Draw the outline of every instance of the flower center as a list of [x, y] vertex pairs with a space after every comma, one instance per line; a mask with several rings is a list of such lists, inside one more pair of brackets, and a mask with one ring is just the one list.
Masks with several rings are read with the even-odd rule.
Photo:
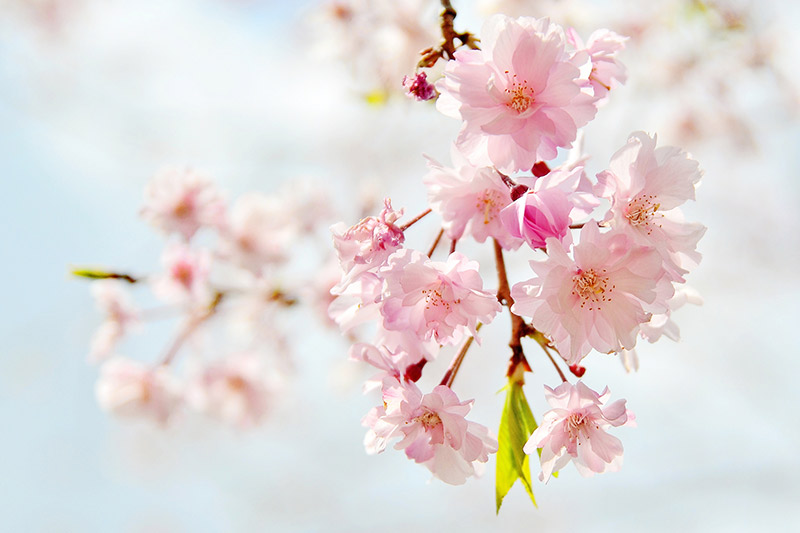
[[431, 429], [441, 424], [441, 420], [439, 416], [434, 412], [425, 410], [427, 411], [417, 417], [413, 420], [420, 423], [427, 429]]
[[625, 215], [631, 225], [636, 227], [640, 226], [644, 226], [648, 234], [652, 233], [651, 221], [660, 207], [660, 203], [656, 202], [657, 198], [653, 195], [642, 195], [635, 198], [629, 202], [625, 211]]
[[192, 284], [194, 275], [193, 274], [193, 269], [191, 265], [185, 262], [180, 262], [174, 266], [172, 274], [174, 279], [187, 288], [189, 288]]
[[[525, 79], [521, 83], [517, 80], [517, 76], [513, 75], [511, 80], [505, 91], [510, 98], [505, 105], [520, 114], [528, 110], [534, 101], [534, 96], [533, 91], [528, 85]], [[507, 75], [509, 71], [505, 71]]]
[[616, 285], [609, 285], [609, 281], [605, 273], [607, 269], [602, 269], [599, 273], [593, 269], [585, 270], [578, 269], [577, 273], [573, 277], [573, 293], [581, 298], [581, 309], [589, 303], [589, 310], [600, 310], [603, 303], [611, 301], [611, 294]]
[[499, 214], [503, 200], [501, 193], [499, 191], [492, 189], [487, 189], [477, 196], [476, 203], [476, 208], [478, 211], [483, 213], [483, 223], [488, 224]]
[[192, 196], [186, 195], [174, 206], [173, 211], [173, 215], [177, 218], [187, 218], [193, 214], [194, 208], [194, 202]]
[[439, 284], [421, 291], [425, 298], [425, 309], [431, 309], [431, 307], [440, 307], [449, 312], [451, 309], [451, 304], [458, 304], [461, 302], [460, 298], [453, 300], [445, 298], [443, 294], [444, 286], [443, 282]]

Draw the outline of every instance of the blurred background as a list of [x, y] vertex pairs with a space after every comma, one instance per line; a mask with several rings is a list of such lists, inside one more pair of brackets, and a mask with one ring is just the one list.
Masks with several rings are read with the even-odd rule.
[[[446, 486], [393, 450], [372, 458], [363, 452], [360, 419], [377, 400], [361, 395], [361, 380], [371, 372], [346, 361], [347, 343], [335, 332], [298, 315], [286, 326], [296, 367], [286, 391], [263, 426], [245, 432], [187, 417], [164, 429], [105, 416], [93, 400], [97, 369], [86, 362], [89, 339], [100, 321], [85, 282], [68, 277], [70, 265], [96, 265], [143, 273], [157, 268], [163, 240], [137, 218], [145, 182], [164, 164], [188, 164], [209, 173], [232, 198], [251, 190], [269, 192], [300, 176], [328, 189], [333, 210], [349, 224], [356, 221], [364, 204], [389, 196], [411, 216], [425, 209], [424, 153], [445, 162], [459, 124], [399, 94], [401, 76], [412, 72], [416, 52], [437, 42], [437, 2], [212, 0], [0, 0], [0, 188], [3, 304], [0, 308], [0, 412], [6, 427], [0, 445], [0, 528], [4, 531], [364, 531], [368, 530], [553, 531], [791, 531], [800, 527], [793, 505], [800, 499], [800, 427], [798, 423], [800, 347], [793, 330], [800, 319], [796, 268], [800, 259], [800, 177], [799, 5], [781, 1], [511, 1], [453, 2], [459, 13], [455, 27], [479, 33], [482, 19], [492, 12], [539, 16], [575, 26], [586, 40], [593, 29], [608, 27], [631, 38], [623, 57], [630, 78], [585, 130], [590, 175], [602, 170], [632, 130], [658, 132], [659, 142], [688, 149], [706, 170], [696, 204], [685, 207], [686, 217], [709, 226], [699, 248], [705, 259], [688, 280], [706, 302], [675, 313], [683, 340], [639, 345], [640, 371], [627, 375], [616, 359], [592, 354], [584, 381], [597, 390], [606, 385], [637, 414], [638, 428], [617, 431], [626, 448], [623, 471], [584, 480], [570, 465], [547, 485], [535, 483], [538, 510], [515, 485], [496, 518], [492, 458], [485, 476], [458, 487]], [[454, 387], [461, 398], [476, 398], [471, 418], [494, 429], [499, 424], [507, 343], [505, 318], [485, 330], [483, 346], [468, 355]], [[533, 344], [528, 349], [534, 368], [525, 390], [537, 417], [546, 409], [541, 386], [558, 380]], [[151, 361], [165, 340], [145, 335], [126, 347], [130, 355]], [[438, 222], [429, 218], [409, 232], [407, 246], [426, 248]], [[523, 279], [526, 256], [511, 263], [511, 282]], [[463, 247], [480, 259], [490, 250]], [[491, 269], [482, 271], [492, 287]]]

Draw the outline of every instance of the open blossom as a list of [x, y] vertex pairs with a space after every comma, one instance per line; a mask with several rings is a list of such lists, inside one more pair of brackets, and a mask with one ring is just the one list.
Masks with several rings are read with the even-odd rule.
[[211, 290], [208, 282], [211, 256], [208, 250], [194, 250], [182, 243], [174, 243], [165, 249], [161, 259], [166, 272], [154, 279], [153, 290], [155, 295], [164, 300], [176, 303], [188, 302], [202, 305], [211, 298]]
[[588, 123], [596, 113], [595, 99], [586, 80], [590, 66], [588, 54], [570, 55], [566, 49], [566, 38], [562, 28], [546, 19], [523, 17], [515, 19], [496, 14], [487, 20], [481, 32], [481, 50], [457, 50], [454, 60], [446, 65], [444, 79], [435, 85], [441, 94], [436, 106], [443, 114], [464, 120], [457, 142], [473, 164], [480, 166], [494, 166], [506, 174], [521, 170], [530, 170], [536, 162], [555, 158], [559, 147], [569, 148], [576, 137], [578, 129]]
[[357, 224], [347, 229], [343, 223], [337, 223], [331, 227], [335, 247], [344, 275], [341, 282], [334, 288], [334, 293], [339, 293], [362, 273], [379, 268], [394, 251], [401, 247], [404, 241], [404, 232], [394, 223], [402, 216], [403, 210], [396, 211], [391, 207], [391, 202], [388, 198], [384, 200], [384, 207], [378, 217], [371, 216], [364, 218]]
[[116, 357], [104, 363], [100, 369], [100, 374], [95, 391], [98, 402], [102, 409], [118, 416], [150, 419], [162, 424], [166, 423], [181, 401], [180, 391], [177, 383], [165, 367], [147, 367], [136, 361], [120, 357]]
[[203, 226], [217, 227], [223, 223], [225, 212], [225, 200], [211, 180], [193, 170], [182, 168], [165, 168], [158, 172], [145, 188], [145, 202], [141, 211], [142, 217], [152, 225], [167, 233], [178, 233], [188, 240]]
[[107, 316], [104, 321], [92, 337], [89, 358], [95, 361], [105, 358], [113, 352], [115, 346], [129, 330], [139, 324], [139, 312], [132, 302], [129, 293], [123, 289], [122, 281], [108, 279], [95, 281], [91, 287], [91, 291], [99, 310]]
[[597, 30], [591, 34], [588, 41], [585, 45], [574, 29], [570, 28], [567, 32], [567, 37], [570, 43], [579, 51], [584, 51], [590, 56], [592, 68], [588, 79], [593, 89], [598, 104], [606, 101], [610, 90], [619, 84], [624, 84], [627, 78], [625, 66], [618, 60], [618, 55], [625, 47], [625, 42], [628, 38], [607, 29]]
[[663, 267], [661, 256], [654, 249], [635, 245], [626, 233], [614, 231], [601, 234], [595, 222], [590, 220], [581, 230], [580, 243], [574, 247], [574, 261], [562, 244], [553, 237], [547, 240], [548, 259], [542, 262], [530, 261], [536, 277], [513, 285], [511, 293], [515, 302], [511, 309], [518, 314], [531, 317], [531, 324], [550, 338], [561, 355], [570, 364], [576, 364], [593, 349], [606, 353], [634, 348], [640, 325], [650, 320], [652, 313], [666, 312], [666, 301], [675, 293]]
[[523, 241], [518, 236], [512, 236], [501, 224], [499, 214], [511, 201], [509, 189], [496, 170], [490, 167], [476, 167], [470, 164], [456, 147], [452, 147], [451, 157], [454, 168], [446, 167], [428, 158], [429, 173], [422, 179], [428, 190], [428, 196], [431, 208], [442, 217], [444, 230], [450, 239], [460, 239], [466, 231], [478, 242], [483, 242], [489, 237], [496, 238], [504, 249], [517, 249]]
[[404, 379], [412, 381], [416, 381], [420, 377], [418, 373], [424, 365], [425, 353], [413, 350], [407, 351], [400, 348], [393, 350], [381, 344], [375, 345], [364, 343], [355, 343], [349, 351], [349, 358], [353, 361], [363, 361], [382, 371], [367, 381], [364, 387], [364, 392], [379, 388], [386, 377], [391, 377], [400, 381]]
[[434, 476], [449, 484], [462, 484], [476, 472], [475, 463], [487, 463], [489, 454], [497, 452], [497, 441], [484, 426], [465, 419], [471, 408], [472, 400], [460, 402], [457, 396], [449, 387], [438, 385], [429, 393], [424, 395], [414, 383], [402, 382], [388, 378], [384, 382], [384, 405], [374, 409], [361, 422], [369, 428], [365, 441], [368, 451], [375, 453], [383, 451], [389, 439], [400, 437], [400, 441], [395, 445], [395, 449], [404, 450], [408, 458], [427, 467]]
[[261, 357], [254, 353], [245, 352], [224, 358], [207, 366], [194, 381], [187, 391], [187, 399], [194, 408], [212, 417], [239, 427], [250, 427], [260, 422], [268, 411], [273, 394], [273, 383]]
[[587, 477], [608, 471], [618, 471], [622, 465], [623, 448], [620, 440], [606, 432], [607, 428], [633, 424], [633, 414], [625, 409], [625, 400], [619, 400], [607, 405], [610, 394], [607, 388], [600, 395], [579, 381], [575, 385], [565, 382], [554, 389], [545, 386], [545, 396], [552, 409], [545, 413], [540, 424], [534, 431], [523, 449], [526, 454], [533, 455], [541, 448], [540, 462], [542, 470], [538, 478], [546, 483], [552, 474], [562, 468], [571, 460], [581, 475]]
[[673, 280], [683, 282], [683, 275], [700, 262], [700, 255], [696, 250], [697, 243], [706, 231], [701, 224], [685, 222], [678, 206], [695, 197], [695, 189], [702, 175], [698, 163], [685, 152], [675, 147], [656, 147], [656, 136], [651, 137], [643, 132], [634, 132], [629, 138], [627, 144], [612, 156], [609, 169], [598, 174], [597, 195], [611, 199], [611, 208], [605, 219], [614, 227], [622, 228], [629, 232], [637, 243], [655, 247], [664, 257], [666, 267]]
[[452, 253], [446, 262], [434, 262], [417, 250], [402, 249], [390, 256], [386, 266], [380, 271], [386, 280], [381, 310], [384, 328], [392, 330], [409, 330], [423, 340], [435, 339], [440, 344], [455, 344], [468, 333], [475, 335], [477, 322], [489, 323], [502, 308], [494, 294], [483, 290], [483, 283], [478, 270], [478, 263], [467, 259], [464, 255], [457, 252]]

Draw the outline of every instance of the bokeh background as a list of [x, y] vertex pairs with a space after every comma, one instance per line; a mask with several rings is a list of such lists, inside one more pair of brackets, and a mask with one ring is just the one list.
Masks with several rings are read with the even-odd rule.
[[[583, 480], [571, 466], [556, 480], [535, 486], [539, 509], [533, 508], [520, 486], [512, 489], [498, 518], [494, 511], [493, 459], [485, 476], [457, 488], [445, 485], [395, 451], [371, 458], [363, 452], [360, 419], [376, 400], [360, 394], [360, 380], [370, 373], [346, 362], [347, 344], [334, 332], [298, 316], [288, 325], [296, 368], [286, 392], [263, 427], [244, 432], [188, 417], [165, 429], [109, 418], [96, 406], [93, 389], [98, 370], [86, 362], [89, 337], [100, 321], [85, 283], [67, 276], [70, 265], [103, 265], [145, 272], [156, 268], [163, 240], [137, 218], [145, 182], [164, 164], [189, 164], [210, 173], [232, 197], [250, 190], [270, 192], [299, 175], [330, 189], [332, 206], [344, 220], [355, 221], [362, 206], [352, 200], [388, 195], [412, 214], [424, 209], [423, 152], [444, 161], [459, 124], [394, 93], [393, 81], [411, 69], [398, 65], [436, 23], [437, 8], [410, 1], [407, 29], [399, 32], [379, 9], [372, 22], [344, 32], [330, 4], [257, 0], [1, 0], [0, 5], [0, 226], [2, 301], [0, 308], [0, 421], [0, 528], [4, 531], [519, 531], [794, 531], [800, 524], [793, 507], [800, 498], [800, 417], [797, 266], [800, 262], [800, 161], [798, 5], [791, 2], [585, 2], [456, 2], [458, 26], [478, 33], [482, 17], [492, 10], [554, 18], [588, 33], [603, 24], [632, 37], [624, 57], [630, 77], [585, 132], [590, 171], [598, 172], [634, 129], [658, 132], [660, 142], [688, 148], [706, 170], [697, 203], [686, 208], [687, 216], [710, 227], [700, 246], [705, 260], [689, 279], [706, 303], [677, 312], [683, 341], [640, 346], [641, 370], [626, 375], [618, 361], [595, 354], [588, 361], [587, 384], [625, 398], [638, 417], [638, 429], [620, 428], [626, 463], [621, 472]], [[462, 398], [476, 398], [472, 418], [493, 428], [499, 423], [506, 352], [504, 321], [486, 329], [484, 346], [469, 354], [454, 387]], [[530, 346], [535, 369], [526, 389], [536, 415], [546, 410], [540, 385], [557, 383], [551, 368]], [[127, 346], [130, 354], [152, 359], [165, 339], [146, 336]], [[426, 247], [436, 222], [428, 220], [409, 236], [409, 246]], [[512, 280], [524, 277], [524, 256], [512, 265]]]

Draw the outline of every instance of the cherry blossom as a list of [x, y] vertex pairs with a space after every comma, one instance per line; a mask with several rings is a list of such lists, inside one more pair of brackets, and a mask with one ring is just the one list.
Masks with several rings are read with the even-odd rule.
[[460, 239], [467, 231], [477, 242], [484, 242], [489, 236], [497, 239], [505, 249], [517, 249], [522, 242], [518, 235], [512, 236], [500, 222], [499, 213], [511, 203], [509, 189], [495, 169], [488, 167], [473, 167], [456, 147], [452, 147], [451, 158], [455, 168], [445, 167], [432, 159], [428, 159], [429, 173], [422, 179], [428, 190], [428, 197], [431, 208], [442, 217], [444, 230], [450, 239]]
[[458, 252], [451, 254], [446, 262], [431, 261], [419, 251], [403, 249], [390, 256], [386, 266], [380, 270], [386, 281], [381, 311], [384, 327], [393, 330], [411, 330], [422, 340], [434, 339], [441, 344], [450, 344], [460, 341], [468, 331], [475, 335], [477, 322], [489, 323], [500, 310], [500, 306], [495, 295], [482, 289], [483, 283], [478, 270], [478, 263], [470, 260]]
[[210, 299], [212, 292], [208, 283], [211, 260], [211, 253], [206, 249], [196, 251], [181, 243], [173, 243], [165, 249], [161, 259], [166, 271], [155, 279], [153, 283], [153, 291], [156, 296], [166, 301], [177, 303], [187, 302], [202, 305]]
[[411, 76], [404, 76], [402, 83], [408, 97], [420, 101], [426, 101], [438, 96], [435, 87], [427, 81], [427, 75], [424, 71]]
[[566, 193], [556, 188], [552, 188], [536, 192], [529, 190], [500, 213], [500, 219], [509, 234], [515, 237], [524, 239], [527, 244], [533, 248], [544, 248], [548, 238], [555, 238], [562, 242], [569, 237], [570, 214], [572, 207]]
[[588, 78], [594, 92], [598, 105], [606, 102], [611, 89], [620, 84], [624, 84], [627, 78], [626, 69], [617, 56], [625, 47], [625, 42], [629, 39], [607, 29], [602, 29], [594, 31], [585, 45], [575, 30], [571, 27], [567, 32], [567, 37], [570, 43], [579, 51], [586, 52], [590, 57], [592, 65], [591, 73]]
[[443, 114], [464, 120], [457, 142], [473, 164], [480, 166], [494, 166], [506, 174], [529, 169], [538, 161], [556, 158], [558, 147], [569, 148], [579, 129], [595, 116], [596, 110], [593, 96], [586, 80], [590, 66], [588, 55], [572, 56], [566, 50], [566, 38], [562, 28], [546, 19], [523, 17], [515, 19], [496, 14], [485, 22], [481, 35], [481, 50], [457, 50], [454, 60], [445, 65], [445, 77], [435, 85], [441, 94], [436, 106]]
[[472, 400], [460, 402], [456, 394], [446, 386], [438, 385], [429, 394], [423, 394], [414, 383], [402, 382], [388, 377], [384, 382], [383, 395], [384, 405], [374, 409], [361, 422], [370, 429], [364, 440], [369, 452], [378, 453], [384, 449], [388, 440], [397, 437], [401, 439], [394, 447], [399, 450], [405, 450], [406, 456], [429, 469], [434, 476], [449, 484], [458, 485], [476, 473], [475, 463], [487, 463], [489, 454], [497, 452], [497, 442], [485, 426], [465, 419], [471, 408]]
[[612, 204], [606, 218], [613, 226], [626, 229], [640, 245], [656, 247], [664, 258], [666, 267], [675, 281], [684, 281], [683, 275], [700, 262], [700, 255], [696, 250], [697, 243], [706, 230], [701, 224], [685, 222], [678, 206], [695, 197], [695, 189], [702, 175], [698, 163], [685, 152], [675, 147], [656, 147], [656, 136], [651, 137], [643, 132], [634, 132], [629, 138], [627, 144], [612, 156], [609, 170], [599, 173], [596, 195], [611, 199]]
[[223, 224], [225, 213], [225, 203], [223, 197], [211, 180], [195, 171], [187, 168], [176, 168], [168, 167], [158, 172], [145, 188], [145, 203], [141, 210], [142, 217], [149, 223], [167, 233], [177, 233], [189, 240], [200, 227], [208, 226], [215, 227]]
[[623, 447], [619, 439], [607, 433], [607, 428], [633, 424], [634, 415], [625, 408], [626, 400], [619, 400], [607, 405], [610, 394], [607, 387], [600, 395], [579, 381], [575, 385], [565, 382], [554, 389], [545, 386], [545, 396], [552, 409], [544, 414], [542, 420], [522, 450], [529, 455], [535, 455], [541, 449], [540, 461], [542, 470], [538, 478], [546, 483], [554, 472], [561, 470], [571, 460], [581, 475], [587, 477], [608, 471], [618, 471], [622, 465]]
[[149, 419], [164, 425], [182, 401], [178, 384], [165, 367], [150, 368], [136, 361], [120, 357], [114, 357], [103, 364], [100, 369], [100, 375], [96, 385], [96, 394], [97, 400], [102, 409], [118, 416]]
[[253, 352], [244, 352], [226, 357], [206, 366], [187, 390], [187, 400], [193, 408], [212, 417], [242, 428], [253, 426], [259, 423], [267, 413], [272, 399], [275, 377], [270, 375], [265, 367], [263, 358]]
[[537, 277], [514, 285], [511, 292], [515, 302], [512, 311], [524, 316], [530, 316], [532, 325], [550, 338], [564, 359], [570, 364], [576, 364], [593, 349], [606, 353], [633, 348], [640, 325], [650, 320], [652, 313], [664, 312], [667, 307], [666, 301], [673, 295], [674, 289], [666, 275], [660, 255], [654, 249], [636, 246], [628, 235], [618, 231], [601, 234], [595, 222], [591, 221], [581, 229], [580, 242], [574, 249], [574, 260], [567, 255], [567, 251], [558, 240], [551, 238], [547, 241], [548, 260], [541, 262], [531, 261], [531, 266]]

